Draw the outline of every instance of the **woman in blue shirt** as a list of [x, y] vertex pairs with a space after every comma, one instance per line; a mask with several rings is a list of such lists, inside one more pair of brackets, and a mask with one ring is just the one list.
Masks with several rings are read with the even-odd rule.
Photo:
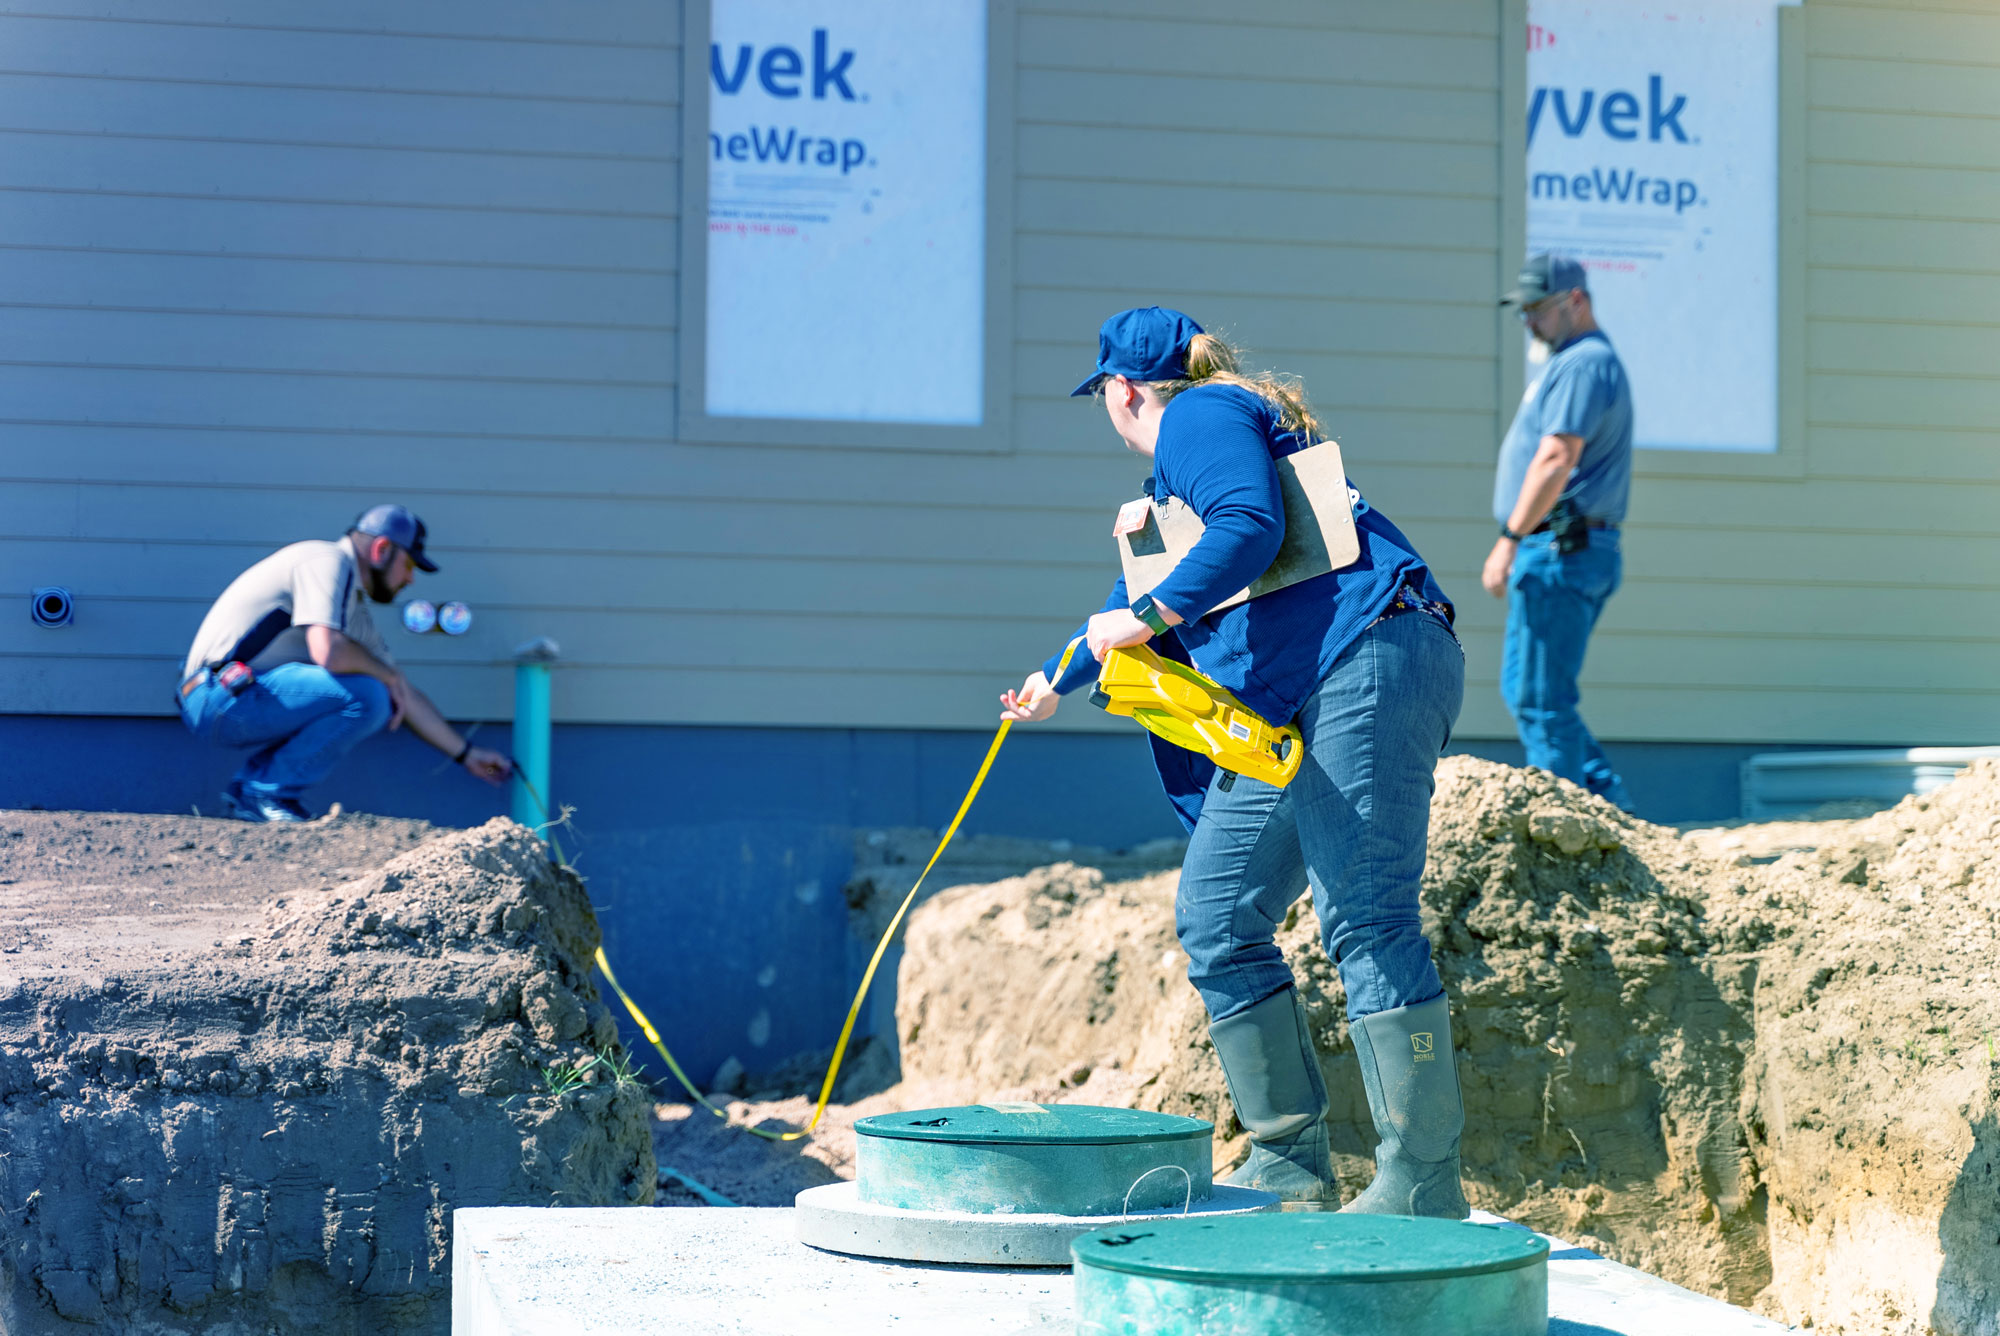
[[1296, 382], [1238, 373], [1235, 352], [1182, 313], [1153, 307], [1122, 312], [1103, 324], [1097, 371], [1073, 392], [1101, 396], [1113, 427], [1129, 449], [1153, 461], [1153, 499], [1181, 498], [1204, 522], [1203, 536], [1148, 597], [1130, 603], [1122, 580], [1081, 630], [1087, 649], [1057, 681], [1058, 658], [1001, 698], [1008, 719], [1047, 719], [1061, 696], [1089, 683], [1108, 649], [1143, 644], [1197, 668], [1273, 723], [1296, 722], [1307, 748], [1299, 773], [1284, 789], [1242, 776], [1224, 789], [1209, 759], [1151, 738], [1165, 787], [1191, 837], [1177, 895], [1176, 924], [1252, 1154], [1226, 1181], [1277, 1193], [1291, 1202], [1338, 1204], [1326, 1128], [1327, 1094], [1293, 978], [1273, 940], [1279, 920], [1309, 883], [1327, 951], [1341, 972], [1358, 1058], [1379, 1140], [1376, 1179], [1346, 1210], [1464, 1218], [1458, 1151], [1463, 1118], [1446, 1001], [1418, 915], [1434, 769], [1463, 699], [1463, 656], [1451, 627], [1452, 608], [1408, 538], [1353, 493], [1361, 556], [1350, 565], [1209, 613], [1269, 569], [1284, 537], [1285, 520], [1275, 460], [1323, 437]]

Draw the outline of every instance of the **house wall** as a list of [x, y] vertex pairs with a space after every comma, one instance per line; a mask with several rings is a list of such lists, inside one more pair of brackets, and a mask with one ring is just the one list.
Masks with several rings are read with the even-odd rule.
[[[828, 1041], [852, 977], [840, 896], [793, 893], [839, 877], [852, 824], [941, 824], [992, 727], [995, 694], [1035, 666], [1099, 600], [1113, 570], [1107, 516], [1143, 476], [1089, 403], [1069, 400], [1105, 313], [1152, 300], [1184, 308], [1305, 381], [1369, 500], [1404, 525], [1458, 599], [1470, 670], [1460, 745], [1506, 755], [1497, 685], [1501, 607], [1478, 592], [1494, 449], [1521, 389], [1519, 327], [1494, 308], [1523, 250], [1525, 62], [1521, 0], [1242, 0], [1223, 13], [1193, 0], [995, 0], [1012, 61], [1012, 231], [991, 239], [1012, 271], [1011, 439], [1000, 453], [677, 441], [682, 17], [678, 4], [272, 0], [253, 13], [210, 0], [53, 0], [0, 26], [0, 736], [11, 802], [178, 807], [207, 800], [227, 763], [179, 734], [168, 692], [205, 606], [240, 569], [286, 541], [334, 533], [367, 504], [394, 497], [425, 516], [443, 569], [415, 592], [474, 605], [466, 638], [391, 636], [413, 675], [458, 720], [507, 720], [513, 646], [543, 634], [558, 640], [556, 793], [596, 839], [593, 887], [627, 976], [669, 1013], [705, 1009], [688, 1058], [698, 1072], [735, 1050], [760, 1007], [751, 965], [782, 956], [793, 986], [766, 1057]], [[1621, 592], [1591, 649], [1585, 708], [1652, 816], [1726, 815], [1721, 778], [1753, 746], [2000, 740], [2000, 549], [1991, 517], [2000, 511], [2000, 10], [1813, 3], [1784, 15], [1783, 133], [1785, 449], [1769, 459], [1641, 457]], [[972, 828], [1120, 843], [1172, 830], [1129, 728], [1072, 702], [1041, 738], [1017, 740]], [[460, 822], [506, 806], [401, 738], [364, 747], [322, 797]], [[70, 586], [76, 625], [44, 631], [25, 616], [30, 588]]]

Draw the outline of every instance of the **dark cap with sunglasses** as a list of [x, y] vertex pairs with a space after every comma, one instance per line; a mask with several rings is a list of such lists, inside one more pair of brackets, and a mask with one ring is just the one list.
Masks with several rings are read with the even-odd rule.
[[425, 524], [406, 508], [395, 504], [382, 504], [369, 509], [356, 518], [351, 528], [366, 535], [384, 537], [408, 552], [417, 568], [427, 572], [436, 572], [439, 568], [428, 556], [425, 550], [427, 533]]
[[1517, 287], [1501, 298], [1499, 305], [1530, 307], [1551, 296], [1574, 290], [1589, 292], [1584, 268], [1577, 260], [1542, 252], [1530, 258], [1517, 274]]

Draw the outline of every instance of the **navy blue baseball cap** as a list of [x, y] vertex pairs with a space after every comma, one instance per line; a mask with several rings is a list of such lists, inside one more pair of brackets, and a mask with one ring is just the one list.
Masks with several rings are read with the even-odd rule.
[[1138, 382], [1184, 379], [1186, 347], [1192, 336], [1206, 331], [1186, 314], [1157, 306], [1128, 309], [1107, 319], [1100, 328], [1100, 348], [1096, 372], [1072, 391], [1072, 397], [1093, 394], [1110, 375], [1121, 375]]
[[415, 565], [426, 572], [435, 572], [440, 568], [425, 555], [426, 525], [405, 507], [394, 504], [382, 504], [369, 509], [356, 519], [351, 528], [367, 535], [385, 537], [409, 553]]
[[1585, 269], [1581, 263], [1573, 259], [1548, 253], [1540, 253], [1529, 258], [1517, 275], [1517, 287], [1500, 299], [1500, 305], [1531, 305], [1552, 295], [1572, 290], [1588, 291]]

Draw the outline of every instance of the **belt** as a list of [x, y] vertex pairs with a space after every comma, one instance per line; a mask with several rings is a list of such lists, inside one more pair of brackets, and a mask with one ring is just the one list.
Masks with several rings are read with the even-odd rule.
[[[1608, 530], [1615, 531], [1620, 527], [1618, 522], [1602, 520], [1588, 520], [1585, 527], [1591, 530]], [[1553, 531], [1553, 521], [1546, 520], [1539, 525], [1527, 532], [1531, 534], [1537, 534]]]

